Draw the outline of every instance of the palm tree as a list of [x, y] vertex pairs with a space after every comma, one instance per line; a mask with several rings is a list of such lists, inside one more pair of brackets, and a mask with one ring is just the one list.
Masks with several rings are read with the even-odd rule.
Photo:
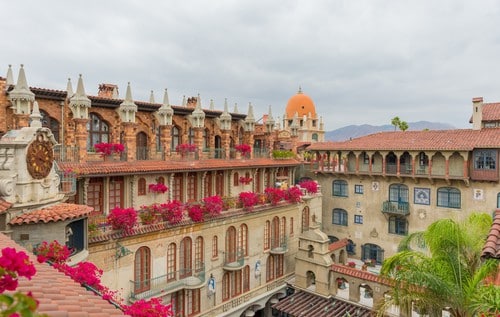
[[378, 308], [378, 316], [383, 316], [386, 309], [393, 305], [399, 305], [400, 309], [411, 317], [411, 308], [431, 316], [442, 316], [442, 310], [446, 308], [453, 317], [467, 317], [472, 316], [489, 308], [479, 305], [476, 300], [480, 300], [480, 293], [489, 289], [483, 285], [486, 278], [496, 270], [498, 263], [494, 258], [481, 262], [481, 253], [492, 222], [492, 216], [482, 213], [473, 213], [464, 221], [459, 223], [450, 219], [441, 219], [430, 225], [425, 231], [411, 234], [401, 242], [398, 253], [384, 261], [380, 274], [394, 280], [394, 286], [389, 296]]

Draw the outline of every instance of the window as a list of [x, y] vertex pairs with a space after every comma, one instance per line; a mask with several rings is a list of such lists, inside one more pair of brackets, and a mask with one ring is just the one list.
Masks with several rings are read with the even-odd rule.
[[243, 292], [248, 292], [250, 289], [250, 268], [248, 265], [243, 268]]
[[180, 135], [179, 128], [175, 126], [173, 126], [171, 130], [171, 150], [175, 152], [176, 148], [180, 143]]
[[141, 247], [135, 252], [134, 267], [134, 292], [137, 293], [143, 292], [150, 289], [151, 263], [151, 259], [150, 252], [149, 248], [145, 247]]
[[176, 280], [176, 244], [174, 243], [170, 243], [167, 250], [167, 282], [170, 281]]
[[209, 145], [210, 145], [209, 141], [210, 133], [208, 129], [204, 129], [203, 132], [203, 141], [202, 145], [203, 149], [201, 150], [205, 151], [209, 151]]
[[332, 223], [338, 225], [347, 226], [347, 213], [345, 210], [335, 208], [337, 209], [333, 209], [332, 219]]
[[335, 236], [328, 235], [329, 241], [331, 243], [333, 243], [339, 241], [339, 238]]
[[474, 167], [475, 169], [484, 170], [495, 170], [496, 168], [496, 150], [481, 150], [479, 151], [475, 151], [474, 154]]
[[439, 188], [437, 192], [437, 206], [443, 207], [454, 208], [461, 208], [461, 193], [458, 189], [445, 187], [446, 188]]
[[94, 145], [100, 143], [109, 143], [110, 141], [109, 129], [109, 125], [101, 119], [98, 115], [94, 113], [89, 113], [89, 120], [87, 124], [88, 137], [87, 142], [87, 151], [94, 152]]
[[363, 216], [361, 215], [354, 215], [354, 223], [359, 224], [363, 224]]
[[164, 177], [161, 176], [157, 178], [156, 181], [158, 184], [165, 184], [165, 180]]
[[93, 208], [96, 213], [104, 214], [103, 205], [103, 178], [91, 178], [88, 185], [87, 192], [87, 205]]
[[394, 234], [403, 235], [407, 235], [408, 233], [408, 224], [405, 218], [404, 217], [396, 216], [391, 216], [389, 219], [389, 233]]
[[420, 152], [418, 156], [419, 160], [419, 166], [423, 167], [428, 166], [428, 161], [429, 163], [428, 157], [424, 152]]
[[241, 251], [245, 257], [246, 256], [248, 255], [248, 229], [246, 225], [244, 224], [243, 223], [240, 227], [239, 234], [239, 251]]
[[348, 195], [348, 193], [347, 182], [343, 180], [334, 180], [333, 183], [333, 196], [347, 197]]
[[229, 272], [225, 272], [222, 279], [222, 301], [225, 301], [229, 299], [230, 297], [230, 277]]
[[218, 256], [218, 237], [216, 236], [214, 236], [212, 240], [212, 258], [217, 258]]
[[194, 289], [190, 290], [186, 290], [187, 294], [187, 316], [192, 316], [198, 314], [200, 311], [200, 289]]
[[200, 236], [196, 238], [195, 245], [195, 272], [199, 272], [204, 270], [204, 244], [203, 237]]
[[116, 207], [124, 208], [123, 207], [123, 200], [124, 186], [124, 182], [123, 177], [120, 176], [110, 177], [108, 196], [109, 202], [109, 210], [111, 210]]
[[179, 263], [180, 269], [180, 279], [185, 278], [192, 275], [192, 241], [189, 237], [185, 237], [185, 238], [181, 240], [180, 247], [180, 259]]
[[146, 182], [145, 178], [141, 177], [138, 181], [138, 196], [146, 195]]
[[187, 201], [189, 202], [196, 201], [198, 197], [197, 196], [197, 177], [196, 173], [192, 172], [193, 173], [188, 173], [187, 178]]
[[272, 256], [274, 255], [269, 255], [267, 260], [266, 271], [266, 279], [267, 283], [269, 281], [274, 280], [275, 276], [275, 258]]
[[264, 250], [268, 250], [270, 247], [270, 221], [266, 221], [264, 229]]
[[194, 144], [195, 142], [194, 143], [195, 135], [194, 130], [193, 128], [189, 128], [188, 131], [188, 143], [190, 144]]
[[363, 152], [362, 155], [363, 160], [363, 164], [368, 165], [370, 162], [370, 156], [365, 152]]
[[384, 251], [380, 246], [373, 244], [368, 243], [361, 246], [362, 253], [361, 258], [362, 261], [369, 260], [375, 260], [377, 264], [381, 264], [383, 261], [384, 255]]
[[212, 190], [213, 186], [212, 181], [213, 177], [212, 176], [212, 171], [211, 173], [210, 171], [206, 173], [204, 179], [204, 188], [205, 192], [203, 196], [203, 197], [212, 196]]
[[290, 235], [293, 235], [294, 233], [294, 219], [292, 216], [290, 219]]
[[57, 142], [59, 142], [59, 138], [60, 126], [59, 122], [54, 118], [50, 117], [48, 113], [40, 109], [40, 113], [41, 117], [40, 119], [43, 127], [49, 128], [53, 134], [54, 137]]
[[286, 238], [286, 217], [282, 217], [280, 224], [281, 228], [280, 229], [280, 241], [281, 245], [284, 245]]
[[354, 186], [354, 190], [355, 194], [363, 194], [364, 190], [363, 185], [357, 184]]
[[393, 202], [402, 203], [408, 203], [408, 199], [409, 195], [408, 192], [408, 188], [406, 185], [400, 184], [391, 184], [389, 188], [389, 201]]
[[175, 200], [183, 201], [183, 177], [182, 173], [175, 173], [173, 177], [173, 185], [171, 189], [172, 197]]
[[233, 186], [239, 186], [239, 176], [238, 172], [235, 172], [233, 175]]
[[226, 253], [225, 262], [227, 263], [231, 263], [236, 262], [237, 258], [236, 248], [237, 238], [236, 231], [235, 227], [232, 226], [227, 229], [226, 234], [226, 244], [225, 249]]
[[353, 255], [357, 252], [355, 252], [356, 244], [350, 239], [348, 239], [348, 244], [346, 246], [346, 250], [349, 255]]
[[497, 196], [497, 208], [500, 208], [500, 193], [498, 193]]

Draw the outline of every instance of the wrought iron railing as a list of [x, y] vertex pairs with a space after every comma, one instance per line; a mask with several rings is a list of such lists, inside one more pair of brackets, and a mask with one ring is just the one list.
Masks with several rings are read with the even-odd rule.
[[409, 214], [409, 203], [407, 202], [402, 202], [384, 201], [382, 207], [382, 212], [390, 214], [400, 215], [404, 215], [405, 216]]

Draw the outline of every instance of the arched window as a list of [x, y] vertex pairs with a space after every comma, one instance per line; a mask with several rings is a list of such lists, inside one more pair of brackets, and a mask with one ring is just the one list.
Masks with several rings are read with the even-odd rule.
[[329, 242], [332, 243], [339, 241], [339, 238], [335, 236], [329, 235], [328, 234]]
[[227, 263], [231, 263], [236, 262], [237, 258], [236, 248], [237, 244], [237, 238], [236, 231], [235, 227], [232, 226], [227, 229], [226, 234], [226, 242], [225, 249], [226, 253], [225, 262]]
[[357, 252], [355, 250], [356, 244], [350, 239], [348, 239], [348, 244], [346, 246], [346, 250], [349, 255], [353, 255]]
[[294, 219], [292, 216], [290, 219], [290, 235], [293, 235], [294, 233]]
[[362, 252], [361, 259], [362, 261], [369, 260], [375, 260], [377, 264], [381, 264], [384, 258], [384, 251], [380, 246], [373, 244], [368, 243], [361, 246]]
[[213, 175], [211, 171], [207, 171], [204, 178], [204, 192], [203, 197], [212, 196], [213, 190], [212, 192], [213, 184], [212, 182], [213, 178], [212, 174]]
[[156, 180], [156, 182], [159, 184], [163, 184], [164, 186], [165, 182], [165, 178], [163, 176], [159, 176]]
[[212, 240], [212, 258], [217, 258], [218, 256], [218, 237], [215, 235]]
[[271, 255], [269, 255], [267, 259], [266, 268], [266, 282], [271, 281], [275, 279], [275, 260], [273, 256]]
[[286, 217], [282, 217], [280, 224], [280, 244], [283, 246], [285, 244], [286, 236]]
[[146, 182], [145, 178], [142, 177], [138, 179], [138, 196], [146, 195]]
[[174, 199], [182, 202], [184, 200], [183, 193], [183, 180], [184, 178], [182, 173], [175, 173], [173, 177], [173, 182], [171, 190], [172, 198]]
[[203, 132], [203, 145], [202, 143], [203, 151], [205, 152], [210, 150], [209, 145], [210, 145], [209, 138], [210, 134], [208, 129], [204, 129]]
[[58, 121], [54, 118], [49, 116], [47, 112], [40, 110], [41, 119], [42, 127], [45, 127], [50, 129], [53, 134], [56, 141], [60, 142], [59, 138], [60, 130], [60, 126], [59, 121]]
[[146, 247], [141, 247], [135, 252], [134, 267], [134, 293], [140, 293], [146, 291], [150, 289], [151, 269], [151, 260], [150, 249]]
[[310, 210], [308, 206], [305, 206], [302, 212], [302, 225], [301, 232], [304, 232], [309, 230], [310, 214]]
[[89, 113], [89, 120], [87, 123], [88, 138], [87, 141], [87, 151], [94, 152], [94, 145], [100, 143], [109, 143], [110, 141], [109, 129], [109, 125], [104, 121], [95, 113]]
[[139, 160], [147, 160], [148, 158], [149, 151], [148, 150], [148, 136], [143, 132], [139, 132], [136, 136], [136, 159]]
[[167, 249], [167, 281], [171, 281], [176, 280], [176, 244], [174, 243], [170, 243]]
[[153, 123], [153, 127], [152, 128], [155, 134], [155, 141], [156, 151], [159, 152], [163, 152], [162, 149], [163, 146], [161, 142], [161, 128]]
[[346, 181], [344, 180], [334, 180], [332, 185], [333, 191], [333, 196], [348, 197], [348, 185]]
[[270, 221], [266, 221], [264, 228], [264, 250], [268, 250], [270, 247]]
[[312, 140], [314, 141], [318, 141], [318, 134], [317, 133], [313, 133], [312, 136]]
[[348, 216], [347, 211], [343, 210], [344, 209], [334, 208], [332, 214], [332, 224], [340, 225], [343, 226], [347, 226], [348, 224]]
[[399, 203], [407, 204], [409, 200], [409, 193], [408, 188], [406, 185], [400, 184], [391, 184], [389, 187], [389, 201]]
[[274, 249], [279, 247], [280, 237], [280, 221], [278, 217], [274, 217], [272, 220], [271, 235], [271, 248]]
[[195, 271], [198, 272], [202, 271], [204, 268], [204, 246], [203, 237], [200, 236], [196, 238], [195, 245]]
[[171, 150], [175, 152], [176, 148], [180, 143], [180, 134], [179, 129], [178, 127], [174, 125], [171, 129]]
[[230, 279], [229, 272], [225, 272], [222, 278], [222, 301], [225, 301], [229, 299], [230, 297]]
[[197, 177], [197, 173], [193, 172], [189, 172], [187, 176], [187, 200], [188, 202], [197, 201], [198, 199], [198, 190], [197, 192], [198, 186]]
[[389, 233], [401, 235], [407, 235], [408, 233], [408, 223], [405, 217], [396, 216], [392, 216], [390, 217], [389, 218]]
[[180, 245], [180, 260], [179, 264], [180, 268], [180, 279], [185, 278], [192, 275], [192, 242], [191, 238], [187, 237], [186, 237], [181, 240]]
[[239, 186], [239, 173], [237, 172], [236, 171], [233, 175], [233, 186]]
[[454, 208], [461, 208], [461, 193], [458, 189], [450, 187], [442, 187], [444, 188], [439, 188], [437, 192], [437, 206], [443, 207]]
[[239, 251], [243, 253], [244, 256], [248, 256], [248, 228], [246, 224], [242, 224], [240, 225], [239, 236]]
[[243, 269], [243, 292], [248, 292], [250, 289], [250, 268], [247, 264]]

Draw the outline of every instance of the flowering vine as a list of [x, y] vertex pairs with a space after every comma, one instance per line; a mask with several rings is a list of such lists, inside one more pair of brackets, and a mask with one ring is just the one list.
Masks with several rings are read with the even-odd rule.
[[124, 208], [116, 207], [111, 210], [107, 218], [108, 223], [111, 225], [114, 230], [123, 230], [126, 234], [130, 234], [133, 228], [137, 223], [137, 212], [132, 208]]
[[300, 187], [304, 188], [308, 191], [307, 192], [314, 194], [318, 192], [318, 184], [316, 181], [310, 180], [305, 180], [300, 182], [299, 183]]
[[162, 183], [158, 183], [154, 184], [149, 184], [148, 187], [149, 191], [155, 193], [162, 193], [162, 194], [168, 191], [168, 187]]
[[268, 201], [272, 204], [270, 205], [276, 205], [282, 200], [285, 198], [285, 191], [279, 188], [269, 187], [265, 189], [265, 192], [267, 200]]
[[206, 213], [210, 215], [210, 216], [214, 216], [219, 215], [222, 211], [224, 207], [224, 202], [223, 200], [220, 196], [216, 195], [214, 196], [210, 196], [203, 198], [203, 203]]
[[203, 210], [201, 205], [199, 204], [192, 204], [187, 207], [188, 214], [191, 219], [196, 222], [200, 222], [204, 220], [203, 213], [204, 215], [204, 210]]
[[241, 192], [239, 195], [238, 199], [239, 201], [242, 205], [245, 210], [250, 211], [252, 210], [255, 205], [259, 202], [259, 195], [253, 192]]

